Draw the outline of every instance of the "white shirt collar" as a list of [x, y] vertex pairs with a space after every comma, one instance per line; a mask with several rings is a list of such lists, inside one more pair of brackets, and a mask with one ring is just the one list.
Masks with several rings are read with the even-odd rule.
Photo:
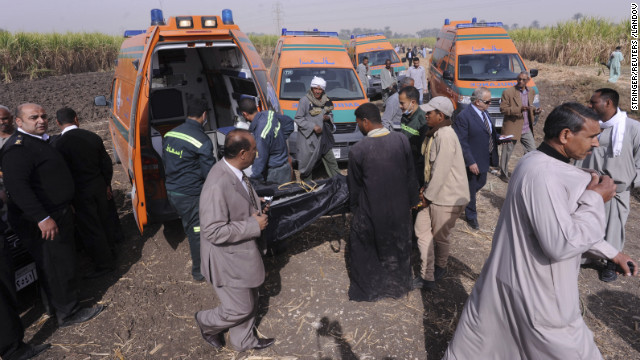
[[17, 130], [18, 131], [24, 134], [37, 138], [41, 140], [46, 141], [49, 139], [49, 135], [47, 134], [46, 133], [41, 136], [33, 134], [31, 134], [18, 127]]
[[[484, 118], [483, 114], [484, 112], [479, 109], [473, 104], [470, 105], [478, 115], [484, 124]], [[492, 130], [493, 124], [490, 122], [492, 121], [489, 121], [489, 125]]]
[[67, 132], [74, 129], [78, 129], [78, 126], [76, 125], [71, 125], [67, 127], [66, 127], [62, 130], [61, 135], [63, 135]]
[[229, 167], [237, 178], [241, 181], [243, 180], [243, 172], [227, 162], [226, 158], [223, 158], [224, 163]]

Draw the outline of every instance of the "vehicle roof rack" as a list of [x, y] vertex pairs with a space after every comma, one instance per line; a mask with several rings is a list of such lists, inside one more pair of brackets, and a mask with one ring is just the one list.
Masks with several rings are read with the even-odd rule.
[[465, 28], [486, 27], [503, 27], [503, 23], [501, 22], [471, 22], [473, 23], [458, 24], [457, 23], [456, 28], [460, 29], [461, 28]]
[[334, 32], [318, 31], [316, 28], [312, 31], [292, 31], [285, 29], [287, 28], [282, 28], [282, 36], [288, 35], [289, 36], [325, 36], [338, 37], [338, 32]]
[[146, 30], [125, 30], [124, 35], [125, 38], [129, 38], [135, 36], [146, 33]]
[[366, 37], [373, 36], [384, 36], [384, 34], [382, 33], [365, 33], [367, 34], [363, 34], [351, 35], [351, 39], [356, 38]]

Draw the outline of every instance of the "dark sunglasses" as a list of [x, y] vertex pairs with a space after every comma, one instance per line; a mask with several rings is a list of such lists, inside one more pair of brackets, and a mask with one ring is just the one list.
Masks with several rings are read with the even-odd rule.
[[490, 105], [491, 101], [491, 100], [484, 101], [482, 100], [478, 100], [481, 102], [485, 104], [486, 105]]

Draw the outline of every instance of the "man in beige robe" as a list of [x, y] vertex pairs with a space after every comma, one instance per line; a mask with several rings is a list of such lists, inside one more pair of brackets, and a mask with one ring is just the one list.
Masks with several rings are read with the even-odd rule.
[[545, 141], [538, 149], [524, 156], [514, 171], [494, 235], [492, 250], [464, 308], [454, 336], [443, 359], [503, 359], [507, 360], [528, 359], [603, 359], [581, 315], [577, 280], [581, 255], [588, 252], [593, 256], [611, 259], [620, 266], [626, 275], [631, 275], [627, 263], [632, 260], [626, 254], [619, 252], [603, 239], [605, 227], [604, 204], [615, 195], [615, 185], [610, 177], [587, 172], [568, 163], [572, 159], [583, 159], [593, 146], [598, 146], [597, 136], [600, 131], [597, 114], [577, 103], [566, 103], [556, 108], [547, 118], [544, 129]]

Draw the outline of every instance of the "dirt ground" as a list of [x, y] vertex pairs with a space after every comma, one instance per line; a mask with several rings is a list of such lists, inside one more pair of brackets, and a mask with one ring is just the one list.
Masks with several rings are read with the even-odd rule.
[[[38, 359], [414, 359], [440, 359], [453, 334], [459, 314], [490, 250], [493, 232], [506, 191], [506, 184], [493, 175], [478, 196], [480, 231], [472, 231], [462, 219], [458, 221], [452, 234], [453, 244], [447, 275], [433, 292], [414, 290], [400, 300], [384, 300], [374, 303], [349, 302], [347, 294], [348, 281], [343, 250], [339, 252], [332, 251], [340, 237], [336, 229], [348, 235], [348, 216], [345, 224], [340, 217], [323, 218], [290, 240], [290, 246], [285, 253], [264, 259], [268, 277], [261, 290], [258, 331], [262, 336], [278, 338], [276, 344], [264, 351], [239, 353], [227, 349], [217, 352], [203, 341], [193, 318], [195, 311], [215, 307], [218, 301], [210, 285], [191, 281], [188, 245], [178, 222], [149, 225], [142, 236], [138, 233], [126, 195], [131, 189], [122, 165], [115, 165], [114, 187], [126, 238], [120, 246], [116, 272], [96, 280], [82, 280], [81, 297], [87, 305], [98, 303], [107, 305], [107, 309], [93, 321], [68, 328], [56, 328], [54, 319], [47, 319], [33, 286], [20, 293], [27, 341], [52, 343], [53, 347]], [[579, 280], [584, 316], [605, 359], [640, 359], [640, 308], [640, 279], [623, 279], [607, 284], [600, 282], [595, 270], [583, 269]], [[61, 106], [71, 106], [79, 112], [81, 127], [94, 131], [104, 138], [107, 148], [111, 150], [111, 140], [108, 136], [106, 109], [93, 107], [93, 96], [109, 94], [112, 73], [89, 73], [48, 78], [0, 85], [0, 103], [12, 107], [28, 101], [42, 104], [51, 115]], [[572, 100], [586, 101], [594, 89], [606, 86], [606, 75], [594, 67], [564, 67], [534, 63], [528, 64], [541, 72], [535, 80], [539, 88], [545, 115], [561, 102]], [[638, 243], [640, 208], [637, 195], [631, 202], [631, 212], [627, 225], [627, 252], [640, 259], [640, 247]], [[615, 87], [623, 94], [622, 109], [628, 108], [629, 78], [627, 73]], [[523, 152], [519, 145], [510, 163], [513, 168]], [[537, 141], [541, 140], [543, 120], [535, 128]], [[81, 261], [80, 275], [87, 269], [86, 261]], [[412, 260], [417, 263], [417, 247]], [[59, 132], [52, 124], [50, 133]]]

